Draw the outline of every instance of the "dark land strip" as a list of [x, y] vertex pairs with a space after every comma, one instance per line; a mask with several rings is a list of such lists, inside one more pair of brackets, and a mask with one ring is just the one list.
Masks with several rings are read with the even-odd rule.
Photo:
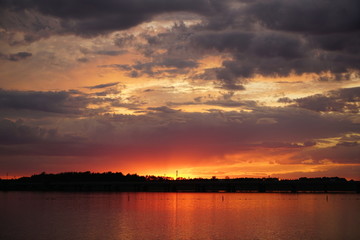
[[268, 192], [288, 192], [292, 193], [311, 192], [317, 192], [328, 193], [337, 192], [360, 193], [360, 181], [347, 180], [343, 178], [334, 177], [312, 178], [301, 178], [294, 180], [281, 180], [277, 178], [248, 178], [218, 179], [214, 177], [211, 179], [188, 179], [178, 178], [176, 181], [168, 177], [142, 176], [110, 172], [106, 173], [74, 172], [69, 173], [49, 174], [44, 173], [17, 179], [4, 179], [0, 180], [0, 191], [59, 191], [82, 192], [94, 192], [98, 191], [115, 192], [259, 192], [263, 193]]

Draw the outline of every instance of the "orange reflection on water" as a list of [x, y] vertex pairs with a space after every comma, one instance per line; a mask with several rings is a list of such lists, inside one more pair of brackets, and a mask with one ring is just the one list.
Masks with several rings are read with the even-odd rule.
[[0, 239], [94, 239], [127, 240], [145, 239], [149, 240], [162, 239], [195, 240], [223, 239], [230, 240], [235, 239], [326, 239], [330, 240], [345, 239], [360, 239], [360, 214], [359, 196], [355, 194], [302, 194], [254, 193], [78, 193], [0, 192], [0, 207], [2, 220], [0, 227]]
[[[123, 230], [118, 232], [119, 239], [149, 239], [149, 235], [153, 239], [290, 239], [341, 239], [346, 235], [350, 240], [354, 235], [359, 236], [360, 232], [351, 228], [360, 222], [359, 217], [354, 215], [353, 211], [360, 210], [360, 205], [356, 206], [357, 201], [353, 201], [348, 206], [342, 195], [308, 194], [263, 194], [229, 193], [225, 194], [219, 193], [128, 193], [126, 200], [122, 200], [120, 209], [125, 209], [130, 213], [126, 221], [122, 221], [118, 227]], [[346, 223], [341, 219], [349, 219]]]

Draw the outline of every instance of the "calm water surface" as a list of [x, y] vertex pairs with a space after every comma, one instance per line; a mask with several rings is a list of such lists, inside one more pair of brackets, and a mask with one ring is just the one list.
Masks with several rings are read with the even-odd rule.
[[207, 240], [216, 239], [222, 240], [241, 239], [314, 239], [335, 240], [339, 239], [356, 240], [360, 239], [360, 195], [354, 194], [320, 194], [222, 193], [54, 193], [20, 192], [0, 192], [0, 239], [7, 240], [76, 239], [121, 240], [134, 239], [145, 240], [162, 239], [166, 240], [177, 239], [182, 240], [201, 239]]

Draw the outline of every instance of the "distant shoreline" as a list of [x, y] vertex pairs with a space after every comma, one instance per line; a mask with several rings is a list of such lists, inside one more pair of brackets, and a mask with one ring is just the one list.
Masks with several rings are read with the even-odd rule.
[[124, 175], [117, 173], [95, 174], [73, 173], [69, 174], [65, 173], [56, 175], [50, 174], [34, 175], [33, 177], [8, 180], [0, 180], [0, 191], [51, 191], [74, 192], [224, 192], [231, 192], [229, 193], [242, 192], [273, 193], [360, 193], [360, 181], [348, 181], [345, 179], [336, 177], [332, 178], [302, 178], [295, 180], [280, 180], [276, 178], [248, 178], [226, 179], [191, 179], [171, 180], [160, 177], [153, 177], [148, 178], [135, 175]]

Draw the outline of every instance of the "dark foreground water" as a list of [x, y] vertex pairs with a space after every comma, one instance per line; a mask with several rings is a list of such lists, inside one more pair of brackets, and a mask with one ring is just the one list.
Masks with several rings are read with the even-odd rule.
[[0, 192], [0, 240], [39, 240], [43, 239], [78, 240], [86, 239], [119, 240], [135, 239], [144, 240], [162, 239], [166, 240], [179, 239], [189, 240], [194, 239], [217, 239], [221, 240], [240, 239], [285, 239], [289, 240], [304, 239], [321, 239], [328, 240], [335, 239], [360, 240], [360, 194], [318, 194], [222, 193], [78, 193]]

